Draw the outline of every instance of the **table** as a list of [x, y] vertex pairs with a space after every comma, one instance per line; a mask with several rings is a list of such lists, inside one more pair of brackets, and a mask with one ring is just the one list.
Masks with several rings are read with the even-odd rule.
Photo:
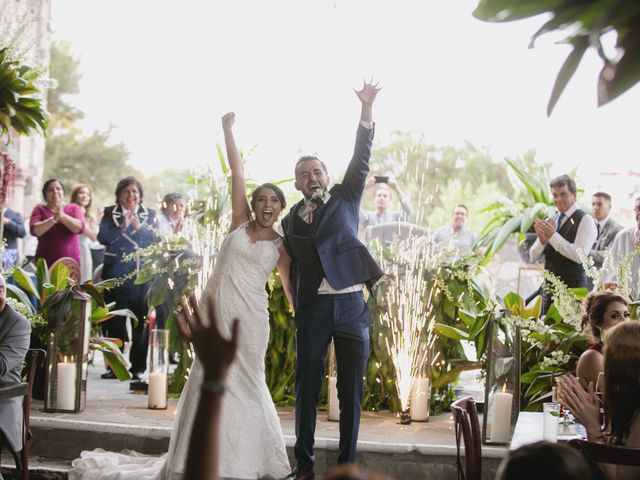
[[[543, 440], [543, 412], [520, 412], [518, 418], [509, 449], [513, 450], [527, 444], [538, 442]], [[567, 441], [574, 438], [586, 438], [586, 431], [583, 425], [576, 423], [568, 426], [568, 431], [564, 432], [559, 429], [558, 441]], [[559, 428], [562, 429], [561, 425]]]

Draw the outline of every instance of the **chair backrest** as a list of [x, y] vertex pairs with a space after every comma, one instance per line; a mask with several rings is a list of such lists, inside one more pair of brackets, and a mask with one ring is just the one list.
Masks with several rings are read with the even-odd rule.
[[73, 279], [78, 285], [81, 281], [81, 276], [80, 267], [77, 261], [70, 257], [61, 257], [52, 264], [49, 269], [49, 274], [56, 265], [61, 263], [66, 266], [69, 272], [69, 278]]
[[429, 232], [427, 229], [407, 222], [389, 222], [381, 224], [367, 226], [364, 231], [364, 238], [367, 243], [375, 239], [378, 239], [383, 242], [390, 242], [396, 237], [400, 240], [404, 240], [410, 237], [417, 237], [428, 236]]
[[46, 358], [46, 351], [41, 349], [29, 349], [25, 357], [25, 365], [22, 373], [25, 380], [28, 385], [28, 392], [25, 396], [23, 405], [25, 426], [25, 430], [29, 436], [29, 424], [31, 404], [33, 388], [36, 371], [37, 366], [43, 363]]
[[575, 448], [582, 453], [585, 458], [591, 463], [593, 467], [600, 463], [625, 466], [640, 466], [640, 449], [636, 448], [628, 448], [591, 442], [585, 440], [573, 439], [568, 442], [569, 445]]
[[[479, 422], [476, 405], [474, 400], [470, 395], [459, 399], [451, 404], [451, 409], [454, 419], [457, 453], [457, 461], [458, 479], [463, 480], [480, 480], [481, 476], [482, 442]], [[466, 469], [463, 470], [460, 455], [460, 441], [464, 440], [464, 445], [466, 465]]]

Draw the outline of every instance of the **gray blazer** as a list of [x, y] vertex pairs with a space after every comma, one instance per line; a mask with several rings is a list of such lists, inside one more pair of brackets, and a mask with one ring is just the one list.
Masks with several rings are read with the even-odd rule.
[[[6, 304], [0, 315], [0, 387], [10, 386], [20, 383], [24, 360], [29, 347], [31, 327], [29, 321]], [[14, 451], [22, 450], [23, 441], [23, 424], [22, 397], [0, 400], [0, 429], [7, 439]]]
[[623, 226], [609, 218], [605, 224], [599, 230], [598, 237], [589, 255], [593, 258], [595, 266], [599, 269], [601, 268], [604, 261], [605, 250], [610, 247], [617, 234], [622, 230]]

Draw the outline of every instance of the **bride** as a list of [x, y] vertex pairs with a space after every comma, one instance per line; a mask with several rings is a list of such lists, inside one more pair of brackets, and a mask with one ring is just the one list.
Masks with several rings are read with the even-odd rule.
[[[290, 261], [280, 236], [272, 227], [285, 206], [284, 194], [276, 185], [263, 184], [253, 192], [250, 205], [245, 194], [245, 181], [242, 160], [236, 145], [232, 129], [235, 119], [235, 113], [227, 113], [222, 118], [227, 153], [232, 173], [232, 220], [230, 232], [221, 246], [213, 273], [204, 289], [203, 297], [212, 296], [220, 323], [221, 333], [229, 338], [232, 321], [236, 318], [240, 320], [239, 344], [235, 359], [229, 370], [222, 407], [219, 476], [239, 479], [282, 478], [289, 474], [290, 469], [280, 423], [265, 380], [264, 361], [269, 335], [268, 300], [265, 285], [274, 267], [278, 266], [285, 289], [288, 295], [288, 273]], [[203, 373], [200, 361], [196, 358], [178, 404], [176, 418], [172, 432], [168, 453], [160, 458], [112, 453], [101, 451], [82, 452], [81, 458], [74, 461], [68, 478], [72, 480], [104, 478], [109, 480], [134, 479], [183, 480], [190, 434], [199, 398]]]

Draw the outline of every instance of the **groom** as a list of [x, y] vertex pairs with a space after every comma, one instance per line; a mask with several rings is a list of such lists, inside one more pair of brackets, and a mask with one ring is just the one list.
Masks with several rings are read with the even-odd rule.
[[330, 339], [334, 339], [337, 367], [337, 387], [340, 406], [340, 422], [339, 463], [353, 462], [355, 457], [363, 394], [363, 380], [369, 349], [369, 330], [370, 318], [362, 293], [364, 286], [371, 287], [384, 274], [366, 248], [357, 238], [360, 204], [368, 172], [374, 130], [372, 106], [378, 92], [377, 84], [365, 83], [362, 89], [356, 93], [362, 104], [354, 154], [349, 164], [342, 184], [336, 184], [328, 191], [330, 181], [325, 164], [315, 157], [305, 155], [297, 163], [295, 169], [295, 187], [305, 196], [282, 221], [287, 249], [292, 259], [290, 279], [295, 313], [297, 349], [295, 382], [296, 398], [296, 433], [295, 456], [298, 462], [288, 479], [307, 480], [314, 478], [313, 468], [315, 459], [313, 451], [317, 403], [323, 380], [324, 362]]

